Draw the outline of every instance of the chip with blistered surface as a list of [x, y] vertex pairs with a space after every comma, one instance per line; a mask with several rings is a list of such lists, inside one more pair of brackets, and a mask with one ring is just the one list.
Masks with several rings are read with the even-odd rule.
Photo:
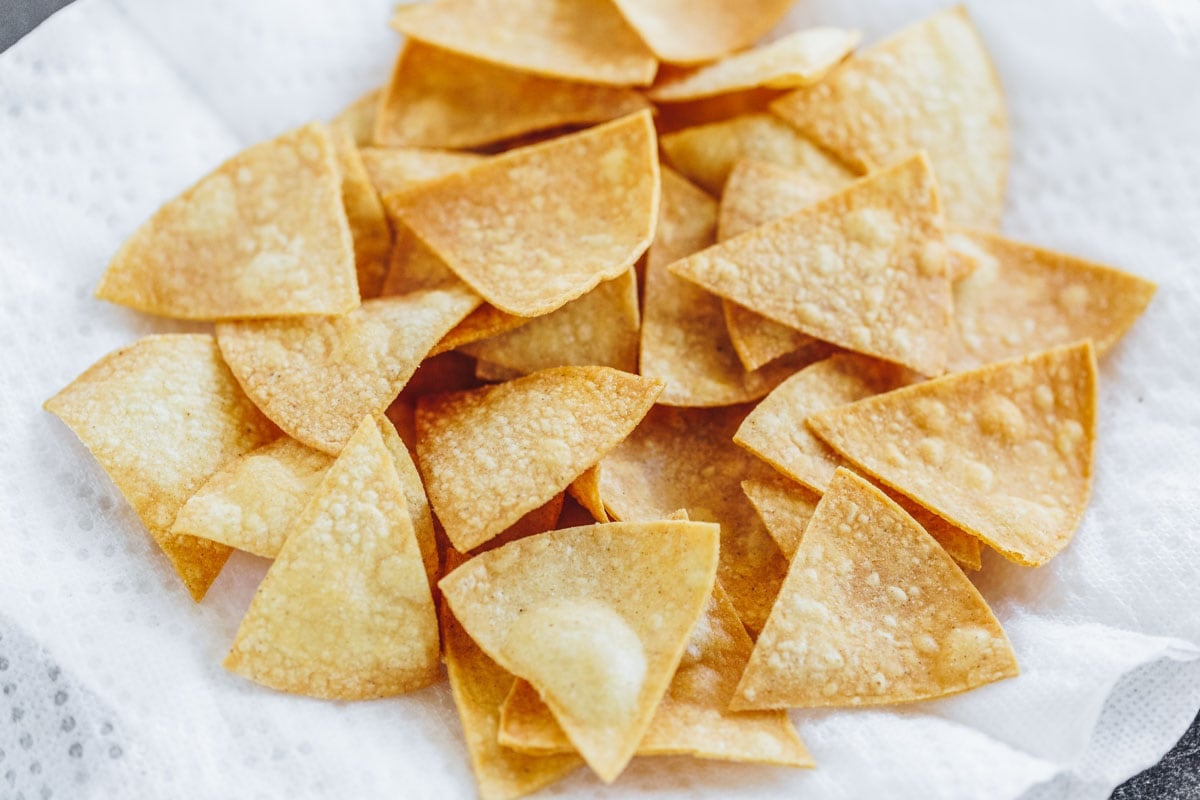
[[388, 267], [391, 244], [391, 232], [380, 198], [367, 173], [357, 146], [348, 130], [332, 126], [331, 136], [342, 177], [342, 197], [353, 240], [359, 294], [365, 300], [379, 295]]

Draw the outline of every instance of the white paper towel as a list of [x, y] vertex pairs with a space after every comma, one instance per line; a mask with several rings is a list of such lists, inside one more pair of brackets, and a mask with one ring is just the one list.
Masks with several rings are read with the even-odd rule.
[[[146, 333], [186, 328], [97, 301], [90, 296], [111, 252], [158, 205], [239, 148], [312, 118], [325, 118], [385, 78], [399, 41], [385, 26], [392, 0], [325, 3], [312, 0], [79, 0], [0, 58], [0, 585], [0, 798], [407, 798], [472, 796], [473, 786], [458, 722], [446, 685], [385, 702], [337, 704], [275, 694], [225, 672], [219, 664], [265, 566], [261, 560], [235, 556], [202, 605], [194, 605], [107, 478], [69, 432], [39, 404], [103, 354]], [[638, 794], [699, 797], [1104, 798], [1117, 782], [1155, 761], [1182, 733], [1200, 705], [1200, 324], [1200, 6], [1185, 0], [997, 0], [968, 4], [998, 64], [1009, 96], [1015, 145], [1005, 229], [1014, 236], [1116, 264], [1160, 282], [1160, 291], [1144, 318], [1102, 364], [1100, 434], [1094, 500], [1074, 544], [1047, 567], [1031, 571], [988, 557], [978, 583], [1012, 636], [1024, 674], [960, 697], [893, 710], [795, 713], [820, 767], [812, 773], [674, 759], [639, 759], [611, 790], [581, 771], [546, 795], [580, 797]], [[824, 23], [860, 26], [871, 40], [942, 6], [940, 0], [804, 0], [788, 19], [791, 26]]]

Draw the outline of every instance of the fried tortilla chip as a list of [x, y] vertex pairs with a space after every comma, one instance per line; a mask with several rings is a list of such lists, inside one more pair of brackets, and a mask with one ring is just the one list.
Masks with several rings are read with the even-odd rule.
[[981, 541], [956, 527], [896, 491], [885, 486], [876, 486], [907, 513], [942, 546], [964, 571], [978, 571], [982, 566]]
[[477, 547], [561, 491], [629, 434], [651, 407], [663, 388], [660, 382], [602, 367], [562, 367], [539, 372], [510, 382], [466, 392], [421, 398], [416, 415], [419, 464], [434, 511], [456, 549], [464, 552]]
[[473, 551], [476, 554], [499, 548], [511, 542], [555, 529], [562, 526], [558, 524], [565, 504], [566, 494], [560, 492], [543, 505], [525, 514], [515, 523]]
[[439, 647], [438, 625], [430, 588], [400, 481], [375, 419], [365, 417], [292, 527], [286, 541], [255, 595], [224, 664], [229, 670], [270, 688], [327, 699], [356, 700], [392, 696], [427, 686], [437, 680]]
[[608, 0], [438, 0], [429, 3], [398, 8], [390, 24], [409, 38], [511, 69], [559, 79], [621, 86], [650, 84], [657, 68], [656, 59]]
[[821, 495], [798, 483], [779, 476], [773, 476], [766, 479], [753, 479], [740, 482], [743, 492], [754, 507], [769, 533], [789, 562], [793, 557]]
[[951, 292], [945, 269], [946, 255], [934, 177], [925, 156], [918, 154], [891, 168], [870, 175], [837, 194], [781, 220], [767, 224], [671, 265], [672, 272], [743, 306], [824, 341], [910, 367], [928, 376], [944, 372], [951, 329]]
[[479, 304], [479, 297], [462, 286], [368, 301], [346, 316], [230, 322], [217, 325], [217, 338], [222, 355], [243, 388], [259, 408], [293, 438], [324, 452], [336, 454], [349, 438], [363, 416], [383, 414], [438, 339]]
[[364, 147], [360, 152], [364, 165], [373, 184], [381, 197], [406, 190], [423, 182], [433, 180], [468, 168], [484, 161], [487, 157], [479, 154], [430, 149], [397, 147]]
[[474, 374], [477, 380], [489, 383], [505, 382], [521, 377], [525, 374], [520, 371], [485, 361], [479, 359], [476, 363]]
[[96, 291], [96, 297], [150, 313], [186, 319], [210, 320], [346, 313], [358, 305], [354, 245], [342, 199], [342, 180], [327, 127], [315, 122], [242, 151], [180, 195], [166, 203], [125, 242], [110, 263]]
[[800, 89], [773, 104], [771, 109], [844, 161], [864, 171], [886, 166], [917, 150], [926, 149], [936, 171], [950, 221], [991, 229], [998, 227], [1002, 213], [1008, 166], [1009, 136], [1006, 105], [1001, 85], [980, 37], [962, 4], [912, 25], [866, 51], [851, 57], [815, 86]]
[[771, 103], [787, 94], [788, 90], [777, 90], [766, 87], [728, 93], [691, 101], [655, 103], [656, 129], [661, 137], [688, 128], [726, 121], [737, 117], [760, 113], [767, 114]]
[[550, 532], [514, 542], [469, 561], [441, 580], [439, 585], [453, 613], [479, 647], [504, 668], [534, 685], [589, 766], [606, 782], [615, 780], [633, 755], [684, 654], [691, 633], [713, 588], [718, 556], [719, 532], [714, 524], [658, 520], [644, 523], [611, 523]]
[[379, 107], [385, 89], [381, 87], [370, 91], [340, 112], [331, 122], [331, 127], [339, 127], [349, 133], [356, 146], [363, 148], [371, 146], [374, 142], [374, 131]]
[[333, 126], [331, 136], [342, 177], [342, 196], [353, 240], [359, 293], [364, 300], [379, 295], [388, 267], [391, 244], [390, 228], [380, 199], [366, 171], [357, 147], [348, 131]]
[[661, 60], [677, 64], [695, 64], [714, 60], [744, 48], [758, 39], [780, 20], [795, 0], [614, 0], [617, 6], [642, 39]]
[[950, 695], [1018, 674], [1015, 657], [1005, 634], [983, 598], [940, 546], [910, 517], [880, 491], [848, 470], [840, 469], [816, 509], [793, 560], [786, 580], [739, 685], [730, 708], [832, 707], [902, 703]]
[[232, 552], [226, 545], [169, 532], [184, 503], [208, 478], [238, 456], [278, 437], [278, 431], [244, 394], [223, 362], [211, 335], [164, 335], [147, 337], [104, 357], [44, 404], [45, 409], [57, 416], [78, 436], [124, 496], [177, 571], [194, 599], [200, 601]]
[[811, 415], [806, 419], [810, 429], [852, 463], [1017, 563], [1034, 566], [1045, 563], [1068, 544], [1082, 517], [1090, 491], [1096, 414], [1096, 367], [1092, 344], [1085, 342], [918, 384]]
[[567, 491], [579, 504], [591, 514], [595, 521], [604, 523], [611, 521], [606, 511], [600, 491], [600, 468], [598, 464], [586, 470], [568, 486]]

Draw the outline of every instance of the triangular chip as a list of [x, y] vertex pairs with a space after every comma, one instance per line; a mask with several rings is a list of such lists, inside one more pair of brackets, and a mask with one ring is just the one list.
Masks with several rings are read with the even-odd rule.
[[213, 474], [235, 458], [278, 436], [278, 430], [248, 400], [223, 362], [211, 335], [163, 335], [144, 338], [101, 359], [46, 403], [44, 408], [63, 420], [96, 458], [172, 563], [195, 600], [200, 601], [232, 552], [228, 547], [206, 540], [170, 533], [171, 527], [188, 498]]
[[353, 242], [342, 199], [342, 182], [329, 132], [323, 124], [313, 123], [242, 151], [180, 195], [166, 203], [123, 244], [108, 267], [95, 293], [100, 298], [155, 314], [186, 319], [220, 319], [344, 313], [359, 305]]
[[380, 87], [372, 90], [341, 111], [331, 122], [331, 127], [339, 127], [347, 132], [358, 147], [363, 148], [372, 146], [374, 138], [374, 130], [379, 106], [382, 100], [384, 89]]
[[1004, 92], [979, 35], [961, 4], [911, 26], [846, 61], [816, 86], [803, 88], [773, 104], [771, 109], [847, 163], [866, 171], [885, 166], [917, 150], [926, 149], [936, 171], [951, 221], [987, 228], [997, 228], [1002, 213], [1008, 165], [1009, 135]]
[[663, 388], [660, 382], [602, 367], [565, 367], [541, 371], [510, 382], [466, 392], [421, 398], [417, 411], [418, 460], [433, 508], [454, 547], [463, 552], [473, 549], [561, 491], [627, 436], [651, 407]]
[[558, 80], [510, 69], [410, 40], [401, 51], [379, 114], [375, 137], [380, 145], [455, 148], [471, 148], [533, 132], [569, 125], [595, 124], [647, 108], [647, 101], [632, 89]]
[[837, 194], [781, 220], [769, 223], [672, 265], [672, 272], [743, 306], [826, 342], [908, 366], [930, 376], [944, 371], [951, 328], [951, 292], [945, 269], [946, 249], [942, 239], [940, 211], [933, 174], [925, 157], [919, 154], [891, 168], [870, 175]]
[[1091, 486], [1096, 407], [1096, 364], [1090, 341], [914, 385], [807, 417], [808, 426], [839, 453], [870, 474], [1018, 563], [1035, 566], [1046, 562], [1068, 544], [1084, 513]]
[[690, 635], [713, 588], [720, 539], [716, 525], [692, 522], [661, 521], [642, 523], [611, 523], [551, 532], [517, 541], [474, 558], [441, 580], [439, 585], [452, 612], [481, 649], [506, 669], [537, 687], [580, 754], [605, 782], [613, 781], [632, 757], [681, 660]]
[[966, 571], [978, 571], [982, 565], [982, 547], [979, 539], [957, 528], [898, 492], [885, 486], [879, 486], [886, 495], [907, 513], [942, 546], [951, 557]]
[[741, 481], [742, 490], [753, 506], [786, 559], [791, 561], [820, 499], [820, 494], [798, 483], [779, 476]]
[[911, 517], [874, 487], [848, 470], [841, 469], [820, 501], [794, 557], [780, 596], [758, 641], [731, 705], [735, 709], [848, 706], [904, 703], [949, 695], [1018, 674], [1015, 657], [1005, 634], [983, 598], [948, 555]]
[[[713, 96], [695, 100], [679, 102], [660, 102], [655, 104], [656, 118], [656, 128], [660, 137], [686, 129], [726, 121], [743, 116], [768, 113], [770, 104], [786, 94], [788, 90], [758, 88]], [[660, 73], [660, 77], [667, 75], [665, 71]], [[685, 74], [680, 69], [678, 75]]]
[[390, 229], [381, 201], [366, 171], [357, 146], [348, 131], [334, 127], [331, 134], [342, 177], [342, 195], [346, 213], [353, 239], [359, 293], [363, 299], [378, 297], [388, 267], [391, 239]]
[[653, 125], [649, 112], [642, 112], [588, 130], [496, 156], [469, 169], [385, 198], [391, 213], [400, 218], [438, 254], [452, 270], [493, 305], [513, 314], [530, 317], [545, 314], [630, 269], [652, 240], [659, 201], [658, 165]]
[[1089, 338], [1100, 355], [1115, 343], [1146, 308], [1157, 287], [1142, 278], [1102, 265], [984, 233], [958, 230], [955, 239], [969, 248], [979, 267], [954, 286], [954, 311], [957, 335], [951, 348], [950, 369], [961, 370]]
[[608, 0], [438, 0], [426, 4], [401, 6], [392, 19], [391, 26], [413, 39], [513, 69], [555, 78], [601, 84], [624, 85], [645, 85], [651, 83], [657, 66], [655, 58]]
[[606, 511], [600, 489], [600, 468], [598, 464], [586, 470], [568, 486], [567, 490], [569, 495], [581, 506], [588, 511], [597, 522], [607, 522], [611, 521]]
[[641, 37], [661, 60], [679, 64], [694, 64], [713, 60], [745, 48], [764, 34], [780, 20], [795, 0], [615, 0], [616, 5]]
[[478, 154], [431, 149], [396, 147], [364, 147], [360, 152], [366, 170], [379, 195], [383, 197], [393, 193], [403, 191], [423, 182], [437, 179], [473, 166], [485, 160], [486, 156]]
[[794, 32], [768, 44], [729, 57], [655, 86], [647, 95], [656, 102], [691, 100], [760, 87], [783, 89], [810, 85], [821, 79], [827, 71], [847, 56], [861, 40], [859, 31], [833, 28], [812, 28]]
[[404, 492], [376, 420], [364, 418], [291, 529], [283, 547], [260, 586], [240, 626], [224, 666], [248, 679], [278, 690], [331, 699], [356, 700], [391, 696], [424, 687], [438, 679], [438, 627], [430, 587], [407, 509]]
[[438, 340], [479, 304], [479, 297], [462, 286], [372, 300], [344, 316], [220, 323], [216, 330], [222, 355], [244, 389], [262, 411], [291, 436], [314, 448], [336, 455], [364, 416], [382, 414]]

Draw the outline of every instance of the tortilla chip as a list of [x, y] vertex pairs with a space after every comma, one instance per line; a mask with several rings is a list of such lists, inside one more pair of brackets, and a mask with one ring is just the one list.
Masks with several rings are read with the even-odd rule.
[[611, 523], [550, 532], [512, 543], [479, 556], [447, 575], [439, 585], [452, 612], [481, 649], [507, 670], [535, 685], [579, 752], [602, 780], [612, 782], [632, 757], [683, 656], [690, 635], [712, 591], [718, 558], [719, 532], [714, 524], [658, 521], [643, 523]]
[[169, 559], [196, 602], [202, 599], [231, 552], [230, 548], [205, 540], [169, 532], [184, 503], [207, 479], [236, 457], [277, 437], [278, 432], [243, 393], [222, 360], [211, 335], [162, 335], [146, 337], [101, 359], [43, 405], [77, 435], [112, 480]]
[[476, 554], [496, 549], [514, 541], [556, 529], [560, 518], [564, 507], [566, 495], [560, 492], [544, 504], [525, 514], [515, 523], [473, 551]]
[[621, 12], [654, 53], [663, 61], [679, 64], [695, 64], [717, 59], [746, 47], [761, 37], [781, 19], [795, 0], [614, 0]]
[[480, 360], [475, 365], [475, 376], [478, 381], [489, 383], [505, 382], [521, 377], [526, 373], [507, 367]]
[[429, 3], [400, 8], [392, 19], [391, 26], [412, 39], [515, 70], [565, 80], [614, 85], [649, 85], [657, 67], [655, 58], [608, 0], [439, 0]]
[[948, 276], [952, 283], [957, 283], [974, 272], [979, 266], [978, 259], [972, 254], [976, 249], [961, 229], [950, 227], [945, 232], [945, 240], [948, 248], [947, 267]]
[[818, 85], [803, 88], [773, 104], [772, 110], [845, 162], [866, 172], [892, 163], [917, 150], [926, 149], [937, 173], [949, 219], [958, 223], [996, 229], [1001, 219], [1008, 166], [1009, 136], [1006, 105], [1001, 85], [980, 36], [961, 4], [904, 29], [866, 51], [851, 57]]
[[1018, 674], [1017, 664], [1009, 642], [983, 598], [940, 546], [899, 507], [873, 486], [846, 469], [839, 470], [815, 512], [794, 557], [784, 587], [750, 659], [730, 707], [737, 709], [855, 706], [902, 703], [950, 695]]
[[746, 405], [714, 409], [684, 409], [656, 406], [629, 436], [600, 462], [600, 491], [609, 514], [615, 519], [631, 521], [660, 519], [683, 508], [693, 520], [717, 522], [721, 527], [720, 579], [746, 627], [753, 635], [762, 628], [787, 569], [787, 562], [740, 489], [741, 480], [770, 477], [774, 472], [732, 443], [732, 436], [748, 410]]
[[978, 571], [982, 566], [982, 549], [980, 540], [956, 527], [899, 493], [885, 486], [877, 486], [894, 502], [913, 518], [917, 523], [939, 543], [964, 571]]
[[873, 476], [1018, 563], [1037, 567], [1066, 547], [1082, 517], [1090, 491], [1096, 412], [1096, 364], [1090, 341], [910, 386], [808, 416], [807, 425], [843, 456]]
[[951, 292], [945, 269], [946, 251], [941, 232], [941, 217], [933, 174], [925, 157], [920, 153], [891, 168], [870, 175], [841, 192], [781, 220], [769, 223], [672, 265], [670, 271], [743, 306], [824, 341], [910, 367], [928, 376], [944, 372], [951, 329]]
[[729, 57], [668, 81], [660, 81], [647, 95], [656, 102], [691, 100], [761, 87], [784, 89], [810, 85], [818, 81], [833, 67], [851, 53], [861, 39], [859, 31], [833, 28], [813, 28], [794, 32], [768, 44]]
[[522, 316], [544, 315], [630, 268], [652, 240], [659, 201], [658, 166], [653, 126], [649, 112], [642, 112], [588, 130], [496, 156], [472, 168], [385, 198], [392, 215], [399, 217], [439, 255], [454, 272], [499, 309]]
[[347, 130], [332, 127], [331, 135], [342, 176], [342, 196], [353, 240], [359, 293], [364, 300], [379, 295], [388, 266], [391, 246], [391, 232], [381, 201], [367, 174], [358, 149]]
[[1103, 354], [1128, 330], [1148, 305], [1156, 289], [1154, 284], [1136, 276], [1084, 260], [980, 232], [958, 230], [957, 241], [966, 245], [981, 266], [954, 286], [954, 311], [957, 333], [951, 347], [950, 369], [958, 371], [1090, 338], [1098, 354]]
[[374, 130], [379, 106], [382, 101], [384, 87], [379, 87], [368, 92], [338, 114], [331, 122], [331, 127], [340, 127], [348, 133], [359, 148], [371, 146], [374, 142]]
[[466, 392], [421, 398], [416, 412], [418, 460], [434, 511], [456, 549], [464, 552], [475, 548], [560, 492], [622, 440], [644, 416], [662, 390], [662, 383], [602, 367], [563, 367], [539, 372], [510, 382]]
[[468, 168], [484, 161], [486, 157], [478, 154], [431, 149], [395, 147], [364, 147], [360, 152], [364, 165], [373, 184], [381, 197], [406, 190], [423, 182], [433, 180]]
[[568, 493], [585, 509], [591, 514], [595, 521], [603, 523], [611, 521], [606, 511], [600, 491], [600, 468], [598, 464], [587, 469], [567, 487]]
[[391, 696], [421, 688], [438, 680], [438, 624], [428, 581], [407, 509], [404, 492], [376, 420], [364, 418], [291, 528], [284, 545], [253, 598], [224, 665], [233, 672], [273, 689], [329, 699], [356, 700]]
[[[660, 102], [655, 105], [656, 127], [660, 137], [688, 128], [729, 120], [736, 117], [759, 113], [768, 114], [770, 104], [788, 93], [788, 90], [757, 88], [689, 101], [677, 102]], [[677, 73], [681, 76], [686, 73], [680, 68]], [[665, 71], [660, 71], [660, 77], [664, 76]]]
[[713, 195], [720, 195], [730, 173], [737, 161], [748, 158], [803, 170], [817, 180], [833, 182], [853, 180], [854, 174], [773, 114], [758, 113], [686, 129], [663, 135], [660, 142], [663, 153], [671, 165], [686, 177]]
[[242, 151], [180, 195], [166, 203], [125, 242], [110, 263], [96, 291], [96, 297], [150, 313], [186, 319], [211, 320], [344, 313], [359, 305], [353, 242], [342, 200], [342, 180], [327, 127], [315, 122]]
[[786, 559], [791, 561], [820, 499], [820, 494], [798, 483], [779, 476], [774, 476], [767, 479], [753, 479], [740, 482], [742, 490], [753, 506]]
[[635, 91], [625, 88], [563, 81], [512, 70], [415, 41], [405, 44], [396, 63], [379, 116], [375, 136], [377, 143], [390, 146], [417, 146], [451, 148], [469, 148], [570, 124], [595, 124], [647, 108], [647, 101]]
[[324, 452], [336, 454], [350, 437], [362, 416], [383, 414], [435, 343], [480, 302], [476, 295], [463, 287], [371, 300], [345, 316], [232, 322], [217, 325], [217, 338], [222, 355], [246, 392], [260, 409], [293, 438]]

